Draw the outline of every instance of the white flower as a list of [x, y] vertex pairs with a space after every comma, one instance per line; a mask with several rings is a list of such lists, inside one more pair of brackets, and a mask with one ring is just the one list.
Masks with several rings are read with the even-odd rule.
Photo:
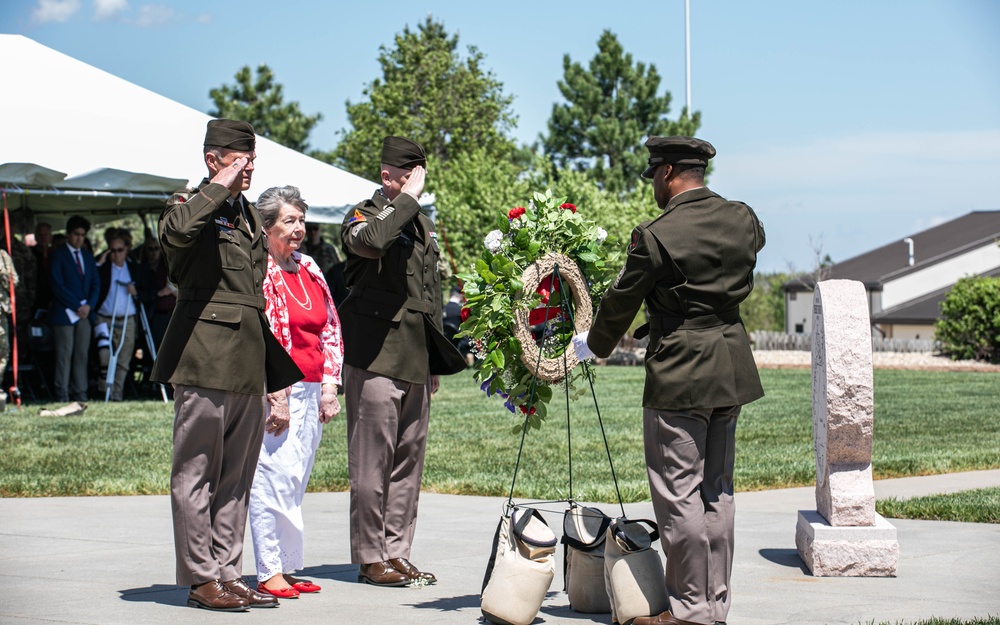
[[597, 243], [599, 244], [603, 243], [606, 239], [608, 235], [607, 231], [600, 227], [597, 227]]
[[493, 230], [485, 237], [484, 242], [487, 249], [492, 253], [497, 253], [500, 249], [503, 236], [502, 232], [499, 230]]

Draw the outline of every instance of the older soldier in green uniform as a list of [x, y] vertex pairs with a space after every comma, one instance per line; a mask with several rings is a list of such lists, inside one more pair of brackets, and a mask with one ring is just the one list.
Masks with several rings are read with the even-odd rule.
[[241, 193], [249, 188], [254, 167], [256, 137], [250, 123], [222, 119], [209, 121], [204, 143], [204, 157], [210, 176], [197, 187], [172, 195], [159, 220], [160, 242], [168, 263], [170, 280], [178, 286], [177, 303], [152, 372], [153, 381], [173, 384], [175, 397], [174, 445], [171, 488], [178, 584], [191, 586], [188, 605], [211, 610], [244, 611], [250, 607], [275, 607], [278, 599], [252, 590], [242, 578], [242, 557], [248, 498], [265, 427], [275, 427], [265, 423], [265, 386], [271, 392], [272, 413], [287, 409], [282, 389], [302, 378], [299, 370], [272, 334], [263, 315], [264, 303], [261, 287], [268, 259], [258, 211]]
[[739, 313], [739, 305], [752, 290], [757, 254], [766, 242], [762, 225], [748, 205], [724, 199], [704, 186], [705, 167], [716, 152], [710, 143], [692, 137], [651, 137], [646, 143], [650, 156], [643, 177], [653, 179], [654, 198], [663, 213], [633, 229], [625, 265], [611, 289], [605, 294], [590, 332], [573, 338], [580, 357], [608, 356], [627, 330], [645, 301], [649, 314], [649, 346], [645, 355], [646, 379], [643, 401], [644, 445], [652, 502], [666, 556], [666, 582], [670, 611], [635, 619], [635, 625], [725, 622], [729, 610], [734, 524], [733, 478], [736, 422], [742, 405], [764, 396], [748, 338]]
[[417, 200], [424, 188], [426, 161], [422, 147], [413, 141], [391, 136], [384, 139], [381, 160], [381, 188], [369, 199], [349, 210], [342, 227], [342, 244], [347, 255], [346, 280], [352, 291], [339, 309], [345, 348], [344, 389], [346, 402], [350, 485], [351, 489], [350, 526], [352, 563], [360, 564], [359, 582], [383, 586], [403, 586], [413, 582], [434, 583], [434, 575], [420, 571], [409, 561], [422, 474], [431, 394], [437, 389], [438, 375], [455, 373], [465, 368], [465, 361], [443, 334], [441, 282], [438, 269], [439, 251], [434, 224], [421, 210]]

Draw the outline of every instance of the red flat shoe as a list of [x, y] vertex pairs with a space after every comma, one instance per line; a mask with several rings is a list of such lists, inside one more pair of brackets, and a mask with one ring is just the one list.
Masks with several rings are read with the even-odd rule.
[[290, 587], [272, 590], [265, 587], [264, 583], [262, 582], [257, 585], [257, 592], [268, 594], [279, 598], [294, 599], [299, 597], [299, 591], [294, 588]]
[[283, 575], [286, 582], [291, 584], [291, 587], [301, 593], [313, 593], [318, 592], [322, 589], [320, 586], [315, 584], [310, 581], [297, 579], [289, 575]]

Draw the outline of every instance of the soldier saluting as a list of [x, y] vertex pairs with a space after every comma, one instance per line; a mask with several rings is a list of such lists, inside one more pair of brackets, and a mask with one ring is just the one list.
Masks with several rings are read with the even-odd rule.
[[409, 563], [423, 468], [431, 393], [437, 390], [438, 375], [455, 373], [467, 367], [464, 359], [443, 333], [442, 294], [438, 264], [440, 252], [433, 223], [416, 202], [424, 187], [426, 161], [422, 146], [405, 138], [389, 136], [384, 139], [381, 157], [381, 189], [349, 211], [342, 226], [342, 244], [347, 256], [345, 275], [351, 293], [339, 308], [345, 351], [344, 381], [351, 494], [350, 525], [352, 563], [361, 564], [358, 581], [381, 586], [403, 586], [417, 580], [432, 584], [437, 578]]
[[[302, 378], [301, 372], [272, 334], [263, 315], [264, 303], [261, 287], [267, 264], [267, 250], [258, 210], [242, 195], [250, 186], [255, 160], [255, 132], [248, 122], [221, 119], [209, 121], [204, 142], [204, 156], [209, 175], [197, 188], [172, 195], [159, 220], [160, 243], [168, 264], [170, 281], [178, 286], [177, 303], [152, 372], [152, 381], [173, 384], [175, 408], [171, 489], [178, 585], [190, 585], [188, 605], [211, 610], [243, 611], [251, 607], [275, 607], [278, 599], [252, 590], [242, 578], [243, 541], [249, 494], [265, 427], [265, 390], [280, 391]], [[272, 412], [287, 410], [283, 392], [273, 394]]]

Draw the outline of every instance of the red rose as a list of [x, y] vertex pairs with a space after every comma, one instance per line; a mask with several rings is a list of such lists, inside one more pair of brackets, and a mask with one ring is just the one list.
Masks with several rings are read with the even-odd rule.
[[465, 322], [469, 317], [471, 312], [469, 308], [465, 307], [463, 307], [460, 312], [460, 318], [462, 322]]
[[533, 405], [530, 409], [530, 414], [528, 409], [526, 405], [521, 405], [520, 408], [521, 412], [525, 414], [529, 414], [532, 415], [536, 413], [536, 409]]
[[570, 203], [562, 203], [559, 208], [562, 209], [568, 209], [574, 213], [578, 210], [577, 209], [575, 205]]
[[508, 213], [508, 218], [511, 220], [515, 219], [525, 214], [526, 210], [524, 207], [515, 207], [511, 209]]

